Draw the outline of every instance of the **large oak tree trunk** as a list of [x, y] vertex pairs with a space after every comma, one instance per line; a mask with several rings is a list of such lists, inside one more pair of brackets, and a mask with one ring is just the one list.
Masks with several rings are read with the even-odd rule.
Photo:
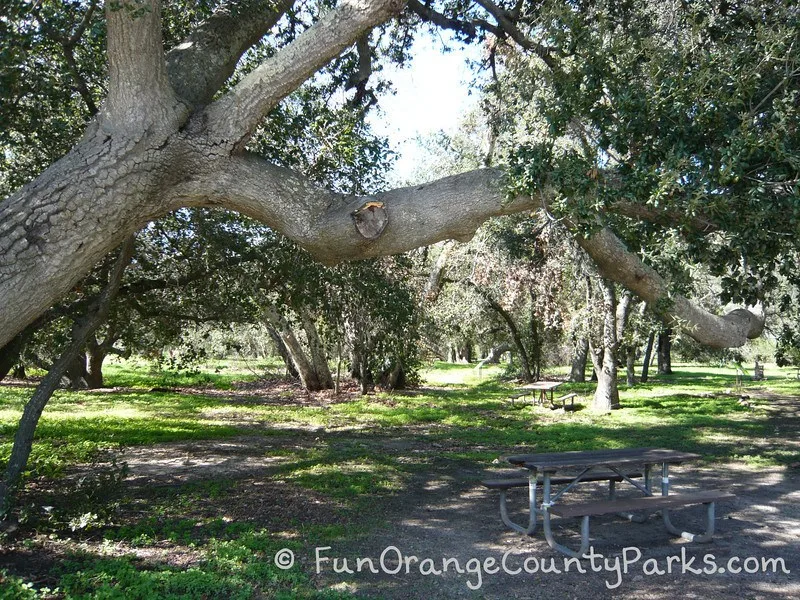
[[102, 388], [104, 384], [103, 369], [102, 371], [104, 361], [108, 354], [108, 350], [105, 344], [97, 342], [94, 336], [90, 336], [87, 345], [87, 366], [86, 379], [89, 389], [95, 389]]
[[79, 350], [76, 354], [66, 369], [65, 375], [69, 381], [69, 387], [72, 389], [83, 389], [89, 387], [88, 381], [87, 360], [86, 354], [83, 350]]

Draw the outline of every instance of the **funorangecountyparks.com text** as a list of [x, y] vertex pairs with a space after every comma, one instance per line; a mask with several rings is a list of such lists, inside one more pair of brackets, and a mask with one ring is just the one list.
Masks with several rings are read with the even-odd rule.
[[[691, 557], [683, 547], [678, 554], [655, 558], [646, 558], [637, 547], [625, 547], [619, 556], [605, 556], [591, 547], [582, 560], [566, 557], [537, 557], [511, 551], [497, 557], [471, 558], [442, 557], [427, 558], [405, 553], [396, 546], [388, 546], [376, 557], [345, 557], [335, 555], [329, 545], [314, 548], [314, 569], [317, 574], [328, 573], [350, 575], [355, 573], [441, 577], [463, 576], [467, 587], [472, 590], [479, 590], [488, 578], [501, 575], [516, 576], [556, 576], [566, 573], [608, 573], [604, 583], [610, 589], [618, 588], [627, 577], [675, 574], [684, 576], [749, 575], [760, 573], [774, 573], [791, 574], [782, 557], [736, 557], [720, 558], [711, 553]], [[275, 554], [274, 562], [279, 568], [288, 569], [294, 565], [294, 552], [285, 548]]]

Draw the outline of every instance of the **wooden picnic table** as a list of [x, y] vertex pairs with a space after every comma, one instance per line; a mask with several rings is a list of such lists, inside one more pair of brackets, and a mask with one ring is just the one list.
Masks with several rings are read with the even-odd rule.
[[549, 393], [549, 397], [550, 405], [554, 405], [553, 400], [554, 390], [564, 382], [554, 381], [538, 381], [521, 386], [520, 390], [531, 391], [534, 397], [534, 403], [536, 403], [536, 392], [539, 391], [539, 404], [544, 406], [548, 399], [548, 391]]
[[[691, 541], [708, 542], [713, 538], [715, 501], [733, 498], [733, 494], [712, 490], [688, 494], [670, 495], [669, 466], [697, 460], [697, 454], [662, 448], [630, 448], [516, 455], [507, 457], [509, 463], [529, 469], [530, 524], [526, 529], [514, 524], [516, 530], [532, 534], [540, 516], [548, 545], [572, 557], [582, 558], [589, 546], [589, 516], [619, 513], [633, 521], [644, 522], [652, 512], [660, 511], [667, 531]], [[703, 534], [694, 534], [683, 531], [674, 526], [670, 520], [669, 509], [694, 504], [706, 505], [706, 528]], [[609, 478], [610, 489], [609, 500], [584, 503], [562, 503], [561, 498], [582, 481], [596, 481]], [[563, 517], [582, 517], [580, 550], [575, 551], [555, 541], [552, 529], [551, 513]], [[642, 493], [641, 497], [616, 498], [614, 481], [626, 482]], [[661, 495], [654, 495], [651, 484], [651, 472], [657, 465], [661, 470]], [[536, 503], [537, 488], [541, 481], [543, 491], [542, 504]], [[641, 473], [633, 473], [633, 468], [643, 468], [643, 482], [633, 480]], [[566, 484], [554, 495], [552, 488], [553, 484]], [[508, 524], [504, 509], [503, 497], [501, 501], [502, 520]], [[574, 472], [568, 476], [565, 471]], [[640, 515], [634, 511], [644, 511]]]

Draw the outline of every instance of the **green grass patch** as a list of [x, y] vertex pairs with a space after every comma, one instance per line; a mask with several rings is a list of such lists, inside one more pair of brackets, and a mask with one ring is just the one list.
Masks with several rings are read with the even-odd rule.
[[[114, 522], [114, 510], [89, 533], [107, 545], [121, 548], [114, 557], [80, 553], [61, 563], [56, 582], [64, 598], [349, 598], [347, 594], [317, 590], [300, 566], [282, 572], [271, 560], [280, 547], [300, 549], [364, 535], [384, 521], [377, 501], [399, 497], [418, 473], [433, 469], [443, 473], [455, 462], [488, 467], [498, 457], [512, 453], [659, 446], [700, 453], [706, 461], [741, 461], [758, 468], [792, 464], [800, 459], [775, 431], [783, 425], [767, 410], [769, 401], [754, 398], [761, 393], [800, 397], [800, 384], [791, 371], [768, 366], [764, 382], [745, 381], [738, 391], [733, 368], [675, 365], [675, 375], [653, 377], [648, 384], [620, 388], [622, 409], [603, 415], [585, 409], [567, 413], [507, 401], [515, 386], [491, 377], [502, 369], [494, 366], [478, 375], [472, 366], [438, 364], [424, 372], [429, 383], [414, 392], [381, 393], [323, 405], [293, 404], [286, 399], [149, 391], [166, 383], [139, 366], [126, 363], [108, 369], [110, 381], [126, 389], [112, 392], [57, 391], [41, 420], [30, 468], [35, 474], [56, 476], [72, 464], [90, 462], [106, 449], [190, 440], [214, 440], [241, 434], [262, 435], [266, 454], [279, 458], [258, 477], [303, 488], [332, 501], [325, 509], [335, 511], [334, 523], [302, 523], [290, 519], [281, 524], [283, 538], [268, 533], [246, 518], [236, 522], [218, 508], [244, 484], [234, 479], [218, 478], [148, 491], [143, 498], [118, 500], [133, 518]], [[33, 388], [0, 386], [0, 469], [7, 458], [19, 415]], [[143, 545], [151, 551], [167, 546], [189, 550], [197, 557], [188, 568], [178, 569], [157, 561], [143, 562], [123, 552]], [[22, 579], [5, 576], [0, 598], [32, 598], [45, 596]], [[232, 368], [208, 373], [212, 386], [224, 386], [247, 376]], [[583, 407], [591, 403], [593, 383], [561, 385], [557, 393], [576, 392]], [[739, 402], [740, 393], [752, 394], [747, 406]], [[48, 533], [48, 522], [40, 522], [39, 533]], [[53, 523], [50, 535], [64, 535]], [[77, 515], [96, 510], [87, 505]]]

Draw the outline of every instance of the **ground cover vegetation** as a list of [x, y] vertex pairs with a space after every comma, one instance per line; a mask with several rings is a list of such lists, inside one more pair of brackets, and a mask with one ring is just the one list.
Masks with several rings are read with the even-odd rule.
[[[39, 439], [19, 505], [16, 528], [2, 534], [3, 588], [6, 597], [256, 597], [348, 598], [347, 592], [316, 588], [311, 567], [300, 564], [287, 572], [276, 568], [271, 559], [279, 548], [326, 544], [378, 534], [387, 525], [385, 515], [415, 487], [417, 478], [432, 471], [445, 474], [466, 466], [489, 469], [498, 457], [521, 449], [547, 451], [661, 445], [700, 453], [706, 461], [737, 461], [755, 468], [796, 465], [797, 458], [770, 412], [766, 395], [797, 396], [800, 384], [788, 370], [769, 365], [765, 381], [747, 384], [748, 402], [742, 403], [734, 368], [681, 364], [671, 376], [657, 376], [646, 385], [621, 386], [622, 409], [607, 415], [585, 410], [569, 414], [507, 402], [512, 387], [497, 378], [503, 370], [496, 366], [478, 376], [473, 366], [440, 363], [423, 373], [427, 384], [410, 394], [399, 392], [363, 396], [355, 389], [345, 398], [319, 392], [312, 402], [302, 402], [303, 390], [282, 380], [256, 381], [239, 365], [211, 364], [205, 371], [212, 378], [221, 365], [232, 375], [194, 388], [189, 380], [169, 391], [151, 391], [154, 383], [175, 383], [174, 375], [123, 365], [108, 372], [109, 383], [127, 386], [104, 392], [65, 389], [57, 393], [38, 430]], [[8, 456], [10, 435], [30, 389], [4, 384], [0, 398], [1, 456]], [[242, 471], [223, 466], [209, 470], [197, 466], [226, 444], [237, 449], [225, 457], [249, 465]], [[593, 383], [564, 385], [578, 393], [582, 404], [590, 403]], [[143, 464], [159, 464], [159, 470], [141, 471]]]

